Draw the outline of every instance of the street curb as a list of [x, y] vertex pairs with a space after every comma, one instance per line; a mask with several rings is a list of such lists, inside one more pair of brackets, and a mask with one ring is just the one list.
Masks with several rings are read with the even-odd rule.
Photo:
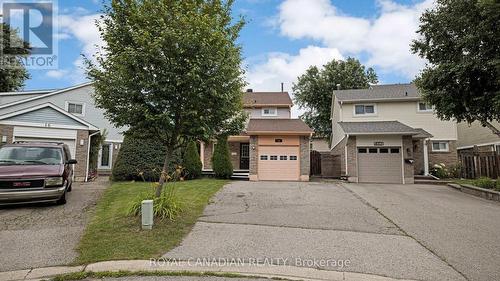
[[49, 278], [58, 275], [79, 272], [115, 272], [122, 271], [137, 272], [141, 271], [156, 272], [179, 272], [218, 273], [222, 274], [231, 273], [246, 276], [270, 278], [280, 278], [292, 280], [321, 281], [330, 280], [335, 281], [339, 280], [350, 281], [414, 281], [406, 279], [395, 279], [377, 275], [348, 272], [332, 271], [313, 268], [276, 265], [259, 265], [241, 264], [222, 266], [199, 266], [185, 261], [167, 262], [154, 265], [148, 260], [123, 260], [121, 261], [107, 261], [90, 264], [86, 266], [70, 266], [48, 267], [38, 268], [30, 270], [21, 270], [5, 272], [0, 272], [0, 280], [8, 281], [33, 280], [40, 280], [44, 278]]

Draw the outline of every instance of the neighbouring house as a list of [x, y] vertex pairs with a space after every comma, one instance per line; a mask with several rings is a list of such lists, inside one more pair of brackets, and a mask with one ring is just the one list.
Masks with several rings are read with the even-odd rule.
[[414, 183], [414, 175], [429, 175], [429, 167], [435, 164], [456, 165], [458, 160], [457, 153], [457, 124], [453, 121], [443, 121], [437, 118], [432, 108], [422, 100], [416, 87], [412, 84], [396, 84], [392, 85], [372, 85], [368, 89], [346, 90], [335, 90], [332, 100], [332, 143], [331, 150], [333, 155], [340, 155], [340, 175], [353, 182], [380, 183]]
[[109, 174], [123, 139], [122, 130], [113, 126], [104, 116], [104, 111], [96, 107], [92, 98], [93, 88], [91, 82], [59, 90], [16, 92], [0, 93], [0, 127], [1, 143], [10, 143], [16, 141], [37, 141], [60, 142], [66, 143], [69, 147], [72, 155], [78, 162], [75, 166], [75, 181], [87, 181], [89, 172], [89, 155], [91, 139], [106, 128], [107, 134], [105, 142], [99, 150], [98, 164], [97, 168], [99, 173]]
[[[309, 168], [310, 138], [313, 132], [301, 119], [291, 119], [291, 108], [293, 104], [287, 92], [254, 92], [248, 89], [243, 98], [244, 110], [250, 115], [245, 129], [240, 135], [228, 137], [232, 164], [236, 176], [247, 177], [252, 181], [263, 180], [309, 181]], [[214, 142], [201, 143], [200, 155], [205, 172], [210, 172], [212, 168], [212, 156], [214, 148]]]
[[[474, 149], [479, 152], [488, 152], [495, 151], [500, 154], [500, 137], [494, 134], [489, 128], [483, 127], [480, 123], [476, 121], [471, 124], [465, 123], [459, 123], [458, 126], [458, 145], [457, 143], [459, 153], [462, 152], [466, 152], [474, 150]], [[491, 123], [496, 127], [500, 129], [500, 122], [496, 121]]]

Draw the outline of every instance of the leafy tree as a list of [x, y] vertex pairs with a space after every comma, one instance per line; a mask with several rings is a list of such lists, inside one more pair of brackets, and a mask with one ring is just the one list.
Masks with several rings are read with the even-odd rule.
[[[0, 64], [0, 92], [18, 91], [24, 86], [24, 81], [30, 77], [28, 72], [25, 67], [20, 61], [21, 60], [29, 55], [31, 51], [31, 48], [28, 43], [19, 38], [17, 32], [5, 23], [0, 23], [0, 60], [3, 64]], [[8, 62], [8, 64], [4, 66], [3, 62]]]
[[193, 179], [201, 176], [202, 168], [202, 163], [200, 159], [200, 155], [199, 155], [197, 146], [195, 141], [190, 141], [187, 146], [187, 148], [184, 157], [184, 166], [187, 172], [189, 178]]
[[217, 178], [228, 179], [233, 175], [233, 169], [230, 157], [230, 151], [229, 146], [227, 141], [227, 137], [223, 136], [219, 137], [217, 142], [215, 145], [213, 156], [212, 155], [213, 170]]
[[447, 120], [454, 119], [460, 122], [469, 122], [478, 121], [484, 126], [489, 128], [500, 137], [500, 130], [492, 125], [491, 121], [500, 119], [500, 2], [493, 0], [437, 0], [436, 6], [422, 14], [420, 21], [420, 26], [418, 32], [422, 37], [412, 43], [412, 51], [430, 62], [415, 81], [427, 102], [435, 107], [437, 115], [441, 118]]
[[174, 150], [187, 140], [194, 139], [207, 140], [219, 133], [223, 134], [234, 133], [242, 130], [245, 118], [242, 108], [242, 89], [244, 85], [241, 67], [241, 48], [235, 42], [244, 23], [243, 19], [233, 20], [231, 13], [233, 1], [207, 0], [174, 0], [168, 1], [146, 0], [113, 0], [104, 7], [104, 14], [98, 24], [100, 34], [106, 43], [103, 51], [95, 55], [96, 63], [87, 58], [87, 75], [94, 82], [95, 92], [94, 96], [97, 106], [105, 110], [105, 115], [118, 127], [127, 126], [135, 133], [140, 133], [157, 139], [164, 143], [165, 151], [164, 163], [156, 196], [160, 196], [168, 174], [168, 164]]
[[371, 82], [373, 84], [378, 82], [376, 74], [372, 68], [366, 69], [356, 58], [349, 58], [345, 61], [339, 60], [333, 60], [320, 68], [313, 66], [307, 69], [306, 73], [298, 77], [298, 81], [293, 86], [293, 90], [295, 97], [295, 103], [301, 108], [306, 109], [306, 112], [300, 116], [315, 132], [317, 136], [328, 137], [331, 133], [331, 122], [330, 118], [331, 110], [331, 103], [333, 91], [337, 89], [338, 84], [341, 89], [352, 89], [367, 88]]

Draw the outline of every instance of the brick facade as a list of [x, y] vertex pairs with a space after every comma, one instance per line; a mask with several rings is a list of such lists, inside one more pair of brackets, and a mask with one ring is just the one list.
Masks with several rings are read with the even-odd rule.
[[250, 136], [250, 147], [249, 152], [250, 156], [249, 165], [249, 179], [252, 181], [258, 180], [258, 137], [256, 136]]
[[75, 181], [84, 181], [86, 177], [87, 168], [88, 162], [87, 164], [88, 154], [88, 142], [89, 132], [86, 130], [77, 130], [76, 150], [75, 157], [78, 163], [74, 166]]
[[0, 141], [2, 140], [3, 136], [6, 136], [7, 138], [5, 143], [0, 143], [0, 145], [5, 144], [12, 143], [13, 139], [13, 126], [7, 125], [0, 125]]
[[[405, 159], [414, 159], [413, 143], [412, 136], [403, 136], [402, 139], [403, 146], [402, 151], [404, 160]], [[410, 163], [407, 163], [407, 161], [404, 161], [404, 183], [409, 184], [415, 183], [414, 182], [414, 165]]]
[[428, 142], [429, 160], [429, 164], [431, 168], [434, 164], [444, 164], [448, 167], [457, 165], [458, 163], [458, 155], [457, 150], [456, 141], [449, 141], [449, 151], [447, 152], [436, 152], [432, 151], [432, 142], [430, 141]]
[[204, 145], [203, 164], [204, 164], [203, 169], [212, 169], [212, 158], [214, 145], [213, 142], [205, 142]]
[[230, 157], [233, 169], [239, 169], [240, 167], [240, 142], [229, 142]]
[[300, 136], [300, 180], [303, 181], [307, 181], [309, 180], [310, 168], [310, 140], [309, 136]]
[[354, 136], [350, 136], [346, 143], [347, 149], [347, 172], [348, 180], [353, 182], [357, 182], [358, 178], [357, 171], [357, 150], [356, 137]]
[[414, 174], [418, 175], [422, 175], [425, 173], [424, 152], [424, 139], [415, 139], [417, 140], [413, 140], [413, 155], [414, 161], [415, 161], [413, 165], [414, 167]]

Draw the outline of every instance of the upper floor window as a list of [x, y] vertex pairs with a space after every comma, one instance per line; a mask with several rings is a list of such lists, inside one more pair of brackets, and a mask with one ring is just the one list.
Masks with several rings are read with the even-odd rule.
[[432, 106], [425, 102], [418, 102], [418, 111], [421, 112], [432, 112], [433, 110]]
[[432, 151], [437, 152], [448, 152], [449, 150], [449, 143], [446, 141], [433, 141], [432, 144]]
[[376, 109], [374, 104], [357, 104], [356, 106], [355, 104], [354, 113], [356, 115], [375, 115], [376, 113]]
[[84, 115], [84, 103], [68, 102], [67, 101], [66, 108], [67, 112], [74, 114], [80, 115]]
[[262, 116], [277, 116], [277, 108], [269, 107], [271, 108], [262, 108]]

